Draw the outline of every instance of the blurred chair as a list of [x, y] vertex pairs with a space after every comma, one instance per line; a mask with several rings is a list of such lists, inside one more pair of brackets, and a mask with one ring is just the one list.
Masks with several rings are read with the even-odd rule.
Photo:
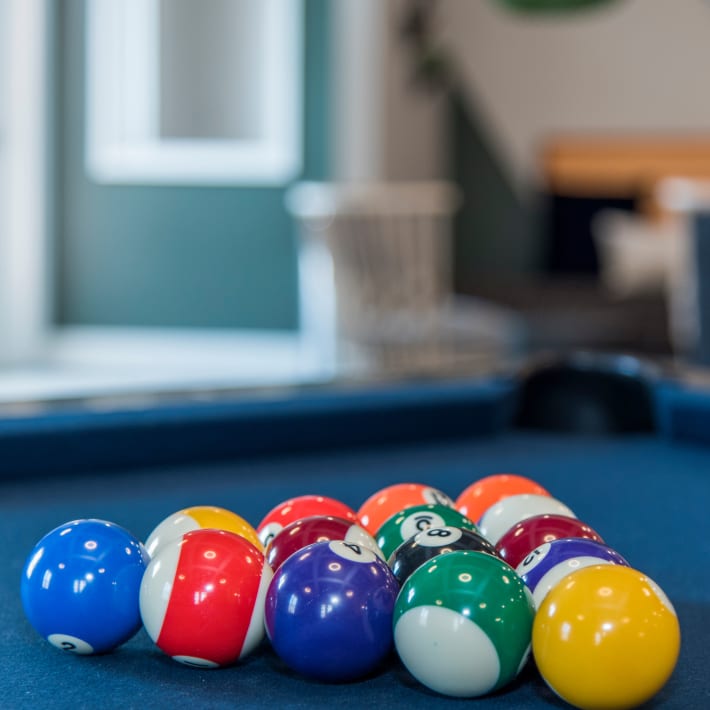
[[632, 214], [608, 210], [598, 215], [594, 225], [594, 234], [599, 252], [601, 281], [608, 291], [620, 299], [648, 291], [663, 291], [666, 299], [670, 334], [674, 354], [688, 362], [710, 366], [710, 179], [667, 177], [657, 181], [652, 197], [654, 206], [649, 214]]
[[672, 330], [677, 346], [677, 352], [691, 362], [705, 366], [710, 365], [710, 179], [679, 177], [668, 177], [657, 184], [655, 196], [662, 216], [662, 223], [673, 232], [675, 246], [667, 263], [667, 280], [668, 298]]
[[481, 301], [455, 298], [453, 291], [451, 222], [460, 198], [453, 185], [441, 182], [409, 182], [401, 183], [300, 183], [287, 194], [287, 206], [299, 226], [299, 259], [302, 329], [318, 341], [339, 368], [381, 372], [441, 371], [474, 366], [490, 367], [515, 350], [520, 336], [520, 324], [508, 311]]

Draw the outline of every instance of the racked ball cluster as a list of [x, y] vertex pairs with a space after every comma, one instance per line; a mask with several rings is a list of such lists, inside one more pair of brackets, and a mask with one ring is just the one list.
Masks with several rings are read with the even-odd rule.
[[285, 667], [315, 681], [344, 683], [361, 679], [391, 664], [393, 647], [408, 673], [430, 690], [452, 697], [479, 697], [506, 688], [532, 657], [543, 679], [556, 694], [578, 708], [628, 708], [643, 704], [664, 686], [676, 665], [681, 635], [675, 611], [663, 591], [538, 483], [516, 474], [497, 474], [473, 482], [454, 501], [438, 489], [418, 483], [399, 483], [374, 492], [357, 511], [341, 501], [318, 495], [298, 496], [274, 506], [254, 528], [246, 519], [221, 507], [201, 506], [180, 510], [159, 523], [143, 544], [128, 531], [108, 521], [74, 520], [46, 534], [29, 554], [22, 576], [21, 595], [28, 620], [43, 637], [62, 650], [80, 654], [104, 653], [129, 640], [142, 625], [157, 647], [178, 662], [198, 669], [235, 665], [267, 640]]
[[564, 700], [578, 708], [603, 708], [607, 710], [637, 707], [653, 697], [667, 682], [676, 664], [680, 648], [680, 628], [673, 606], [658, 585], [640, 571], [632, 569], [620, 553], [605, 544], [600, 535], [588, 525], [579, 521], [564, 504], [551, 498], [538, 484], [521, 476], [490, 476], [471, 485], [456, 500], [458, 510], [472, 510], [483, 498], [491, 505], [483, 511], [478, 506], [480, 530], [495, 542], [498, 555], [516, 566], [516, 572], [531, 592], [536, 611], [532, 631], [532, 654], [538, 670], [549, 687]]

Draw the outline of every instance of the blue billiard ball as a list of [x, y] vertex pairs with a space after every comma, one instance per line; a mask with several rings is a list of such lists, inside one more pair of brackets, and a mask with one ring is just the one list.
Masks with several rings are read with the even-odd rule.
[[93, 519], [72, 521], [55, 528], [39, 541], [28, 556], [21, 577], [21, 598], [27, 618], [36, 631], [57, 648], [79, 654], [103, 653], [111, 650], [131, 638], [141, 626], [139, 607], [139, 589], [149, 558], [141, 542], [125, 529], [111, 522]]
[[315, 542], [287, 558], [276, 572], [267, 592], [265, 608], [266, 631], [276, 653], [290, 668], [310, 678], [328, 682], [345, 682], [361, 678], [375, 670], [391, 651], [393, 639], [392, 618], [399, 585], [385, 562], [370, 549], [344, 541]]

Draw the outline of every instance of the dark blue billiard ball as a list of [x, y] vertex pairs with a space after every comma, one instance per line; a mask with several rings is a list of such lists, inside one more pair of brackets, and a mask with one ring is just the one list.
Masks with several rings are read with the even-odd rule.
[[286, 665], [305, 676], [327, 682], [344, 682], [361, 678], [375, 670], [390, 652], [393, 642], [392, 617], [399, 586], [386, 563], [368, 548], [344, 541], [326, 541], [311, 544], [286, 559], [275, 574], [267, 592], [265, 608], [266, 631], [274, 649]]
[[106, 653], [131, 638], [140, 629], [139, 596], [140, 584], [149, 559], [143, 545], [128, 531], [114, 523], [93, 519], [73, 521], [57, 527], [42, 538], [30, 553], [23, 569], [21, 583], [21, 598], [27, 618], [38, 633], [59, 649], [81, 654]]

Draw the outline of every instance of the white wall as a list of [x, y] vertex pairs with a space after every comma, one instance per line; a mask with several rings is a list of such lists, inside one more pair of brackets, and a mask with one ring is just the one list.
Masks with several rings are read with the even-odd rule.
[[340, 180], [427, 180], [443, 176], [443, 106], [441, 100], [432, 100], [432, 96], [413, 89], [408, 80], [408, 60], [398, 35], [406, 0], [334, 0], [332, 49], [334, 65], [332, 93], [334, 97], [332, 134], [333, 138], [334, 174]]
[[[706, 80], [710, 66], [710, 2], [706, 0], [617, 0], [595, 9], [555, 15], [515, 14], [496, 0], [439, 0], [438, 31], [442, 42], [452, 53], [471, 107], [487, 125], [500, 159], [515, 183], [523, 186], [536, 177], [540, 147], [546, 138], [558, 132], [653, 132], [710, 131], [710, 94]], [[350, 65], [350, 73], [336, 72], [336, 92], [342, 96], [340, 113], [336, 113], [336, 155], [350, 152], [351, 159], [339, 162], [345, 176], [356, 163], [358, 176], [386, 178], [427, 178], [440, 176], [444, 169], [444, 115], [441, 104], [407, 86], [406, 59], [397, 36], [404, 0], [337, 0], [341, 15], [336, 55], [342, 68]]]
[[534, 16], [512, 13], [495, 0], [442, 0], [442, 38], [455, 54], [470, 101], [489, 123], [497, 139], [498, 151], [513, 175], [522, 181], [534, 177], [541, 143], [555, 132], [651, 132], [710, 131], [710, 92], [707, 80], [710, 63], [710, 3], [706, 0], [620, 0], [598, 9], [554, 16]]
[[422, 87], [413, 87], [411, 80], [411, 59], [399, 35], [407, 0], [387, 0], [386, 24], [388, 41], [384, 52], [383, 77], [385, 124], [384, 129], [384, 162], [387, 179], [429, 179], [443, 177], [446, 171], [444, 150], [445, 110], [443, 95], [431, 92]]
[[[0, 49], [0, 215], [4, 213], [3, 204], [3, 199], [6, 189], [5, 183], [6, 139], [7, 87], [7, 76], [9, 69], [7, 62], [8, 55], [7, 51]], [[0, 0], [0, 48], [6, 47], [8, 43], [7, 0]], [[2, 225], [0, 222], [0, 241], [2, 238]]]

